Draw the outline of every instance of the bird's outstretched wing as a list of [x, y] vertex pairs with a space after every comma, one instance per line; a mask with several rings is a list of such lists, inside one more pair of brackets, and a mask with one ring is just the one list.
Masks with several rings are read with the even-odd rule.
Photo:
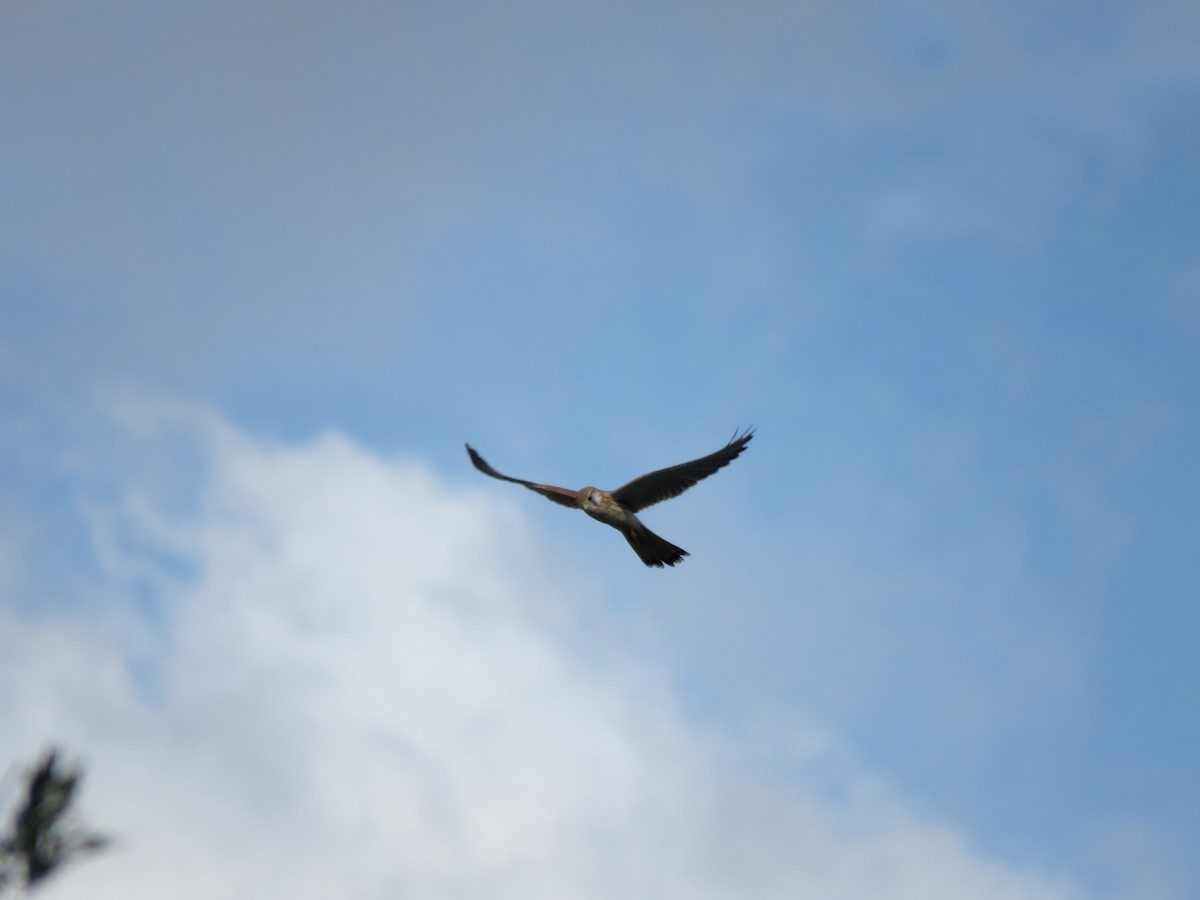
[[740, 455], [753, 436], [753, 429], [748, 429], [740, 436], [736, 434], [725, 447], [705, 457], [645, 474], [612, 492], [614, 499], [635, 513], [647, 507], [679, 495], [697, 483], [725, 466]]
[[522, 485], [561, 505], [572, 508], [578, 509], [577, 492], [560, 487], [536, 483], [503, 475], [491, 467], [468, 443], [466, 449], [475, 468], [488, 476], [502, 480]]

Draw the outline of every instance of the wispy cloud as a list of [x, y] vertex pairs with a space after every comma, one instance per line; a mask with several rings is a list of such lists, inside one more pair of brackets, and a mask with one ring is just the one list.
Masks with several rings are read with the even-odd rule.
[[[821, 740], [805, 740], [812, 776], [786, 779], [757, 771], [729, 737], [698, 726], [679, 710], [669, 671], [609, 621], [601, 651], [574, 654], [572, 631], [590, 615], [566, 565], [542, 560], [510, 508], [442, 483], [412, 459], [383, 459], [333, 433], [297, 447], [256, 438], [201, 410], [140, 401], [123, 404], [120, 429], [103, 436], [107, 500], [89, 502], [98, 563], [69, 603], [47, 596], [37, 617], [0, 605], [1, 752], [16, 757], [40, 740], [61, 739], [90, 762], [90, 814], [121, 838], [121, 849], [62, 879], [50, 896], [465, 897], [890, 897], [1069, 898], [1083, 895], [1067, 878], [1001, 864], [946, 824], [926, 821]], [[96, 473], [81, 478], [80, 494], [98, 492]]]

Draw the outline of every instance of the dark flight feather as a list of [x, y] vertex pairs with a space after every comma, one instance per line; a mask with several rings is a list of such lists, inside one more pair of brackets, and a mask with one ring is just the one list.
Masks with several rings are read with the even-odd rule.
[[483, 457], [467, 443], [466, 448], [472, 462], [477, 469], [490, 477], [522, 485], [556, 503], [574, 509], [578, 509], [577, 492], [554, 486], [536, 483], [503, 475], [490, 466]]
[[612, 496], [625, 507], [636, 513], [652, 505], [677, 496], [730, 463], [740, 455], [754, 435], [753, 429], [748, 429], [743, 434], [734, 436], [725, 447], [705, 457], [642, 475], [612, 492]]

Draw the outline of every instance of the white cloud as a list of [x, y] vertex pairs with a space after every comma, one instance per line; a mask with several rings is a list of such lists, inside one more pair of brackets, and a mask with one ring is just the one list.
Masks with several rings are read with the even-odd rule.
[[[812, 735], [802, 735], [814, 771], [837, 769], [837, 777], [763, 775], [732, 737], [704, 730], [679, 711], [667, 672], [621, 637], [622, 621], [608, 622], [603, 652], [575, 653], [600, 598], [568, 564], [541, 559], [520, 520], [486, 496], [445, 485], [414, 461], [381, 459], [336, 434], [288, 447], [244, 434], [212, 414], [138, 401], [120, 406], [121, 440], [95, 443], [97, 465], [111, 470], [110, 500], [89, 505], [99, 566], [69, 608], [50, 599], [36, 619], [0, 604], [0, 755], [29, 759], [42, 740], [60, 740], [88, 762], [90, 820], [119, 834], [119, 847], [52, 885], [49, 897], [601, 897], [1060, 898], [1081, 896], [1070, 881], [989, 861], [951, 828], [922, 821]], [[80, 474], [80, 489], [99, 491], [93, 475]]]

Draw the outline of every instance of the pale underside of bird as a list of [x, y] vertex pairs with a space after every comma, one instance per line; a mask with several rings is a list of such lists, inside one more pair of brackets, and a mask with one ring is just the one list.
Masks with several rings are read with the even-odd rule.
[[635, 514], [659, 502], [675, 497], [725, 466], [740, 455], [754, 435], [753, 429], [748, 429], [740, 435], [736, 434], [723, 448], [705, 457], [645, 474], [610, 492], [589, 486], [575, 491], [560, 487], [532, 482], [504, 475], [495, 470], [467, 443], [466, 448], [472, 462], [478, 470], [491, 477], [522, 485], [563, 506], [582, 510], [591, 517], [620, 531], [643, 562], [650, 567], [673, 566], [690, 554], [650, 531]]

